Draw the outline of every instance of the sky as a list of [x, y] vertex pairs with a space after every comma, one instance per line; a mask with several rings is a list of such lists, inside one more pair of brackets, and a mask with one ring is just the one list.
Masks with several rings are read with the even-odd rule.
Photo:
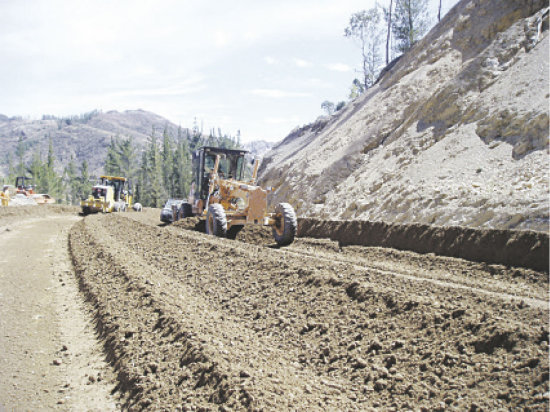
[[[343, 35], [352, 13], [374, 6], [374, 0], [131, 0], [71, 0], [0, 0], [0, 114], [36, 118], [46, 114], [60, 116], [75, 115], [98, 109], [103, 111], [143, 109], [161, 115], [177, 125], [191, 128], [196, 120], [206, 134], [212, 127], [234, 136], [240, 131], [242, 142], [257, 140], [280, 141], [293, 129], [313, 121], [322, 114], [321, 103], [326, 100], [334, 102], [347, 101], [353, 79], [360, 76], [361, 55], [357, 44]], [[443, 15], [458, 0], [442, 0]], [[434, 22], [438, 0], [429, 0]]]

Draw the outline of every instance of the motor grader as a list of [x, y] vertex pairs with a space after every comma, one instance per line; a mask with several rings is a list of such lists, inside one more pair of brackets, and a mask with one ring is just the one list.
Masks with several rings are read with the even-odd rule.
[[133, 196], [129, 181], [125, 177], [111, 176], [105, 176], [103, 175], [99, 177], [97, 184], [93, 186], [91, 195], [86, 199], [80, 202], [83, 214], [87, 214], [100, 212], [107, 213], [122, 211], [126, 211], [132, 207]]
[[187, 202], [183, 202], [175, 215], [176, 219], [194, 216], [198, 216], [205, 221], [206, 233], [215, 236], [234, 238], [244, 225], [258, 225], [271, 226], [274, 239], [280, 247], [293, 243], [297, 227], [297, 220], [293, 207], [287, 203], [279, 203], [271, 214], [267, 212], [267, 195], [271, 188], [263, 189], [255, 184], [258, 170], [259, 160], [255, 160], [251, 179], [246, 182], [244, 177], [246, 163], [245, 156], [248, 152], [244, 150], [236, 150], [212, 147], [202, 147], [193, 153], [192, 164], [193, 181]]

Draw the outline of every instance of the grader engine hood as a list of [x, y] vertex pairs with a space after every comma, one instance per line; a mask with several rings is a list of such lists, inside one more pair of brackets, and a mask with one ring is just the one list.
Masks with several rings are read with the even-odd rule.
[[247, 217], [247, 222], [256, 224], [261, 223], [266, 215], [267, 207], [267, 192], [260, 187], [255, 187], [254, 190], [248, 192], [249, 196], [249, 205]]

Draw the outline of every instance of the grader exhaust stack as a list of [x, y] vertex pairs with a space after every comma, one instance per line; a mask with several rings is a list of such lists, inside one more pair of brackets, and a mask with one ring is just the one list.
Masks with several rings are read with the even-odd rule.
[[247, 151], [208, 147], [202, 147], [193, 154], [193, 181], [188, 199], [182, 205], [176, 218], [183, 218], [193, 216], [198, 216], [205, 220], [206, 232], [211, 235], [234, 238], [244, 225], [252, 224], [257, 225], [271, 226], [274, 238], [278, 245], [282, 246], [291, 244], [294, 240], [297, 228], [297, 222], [294, 210], [289, 203], [279, 203], [271, 214], [267, 212], [267, 190], [255, 185], [259, 162], [255, 161], [252, 177], [249, 181], [244, 181], [245, 157]]

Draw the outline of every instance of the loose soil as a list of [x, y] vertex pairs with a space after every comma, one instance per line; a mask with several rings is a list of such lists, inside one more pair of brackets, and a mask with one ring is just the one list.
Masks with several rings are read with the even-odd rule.
[[328, 239], [299, 238], [289, 247], [277, 248], [268, 228], [246, 227], [232, 240], [205, 236], [197, 219], [189, 219], [170, 225], [160, 224], [160, 210], [80, 217], [75, 209], [20, 208], [0, 216], [0, 245], [3, 249], [0, 297], [0, 367], [0, 410], [22, 409], [99, 410], [406, 410], [443, 410], [548, 409], [548, 273], [385, 248], [348, 245]]
[[124, 409], [212, 410], [336, 410], [395, 409], [464, 410], [513, 408], [548, 409], [548, 274], [535, 271], [374, 247], [344, 246], [328, 239], [299, 238], [288, 248], [277, 248], [267, 229], [244, 228], [234, 240], [214, 238], [199, 232], [196, 219], [169, 225], [160, 224], [158, 209], [135, 213], [89, 216], [74, 225], [70, 235], [70, 251], [83, 292], [96, 310], [96, 321], [117, 374]]

